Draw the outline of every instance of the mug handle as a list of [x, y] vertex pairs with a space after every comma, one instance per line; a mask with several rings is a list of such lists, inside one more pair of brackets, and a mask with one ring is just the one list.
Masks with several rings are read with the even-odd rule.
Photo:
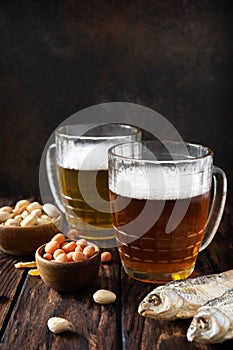
[[59, 185], [57, 177], [56, 164], [56, 146], [55, 144], [51, 144], [48, 148], [46, 155], [46, 166], [48, 182], [57, 207], [64, 213], [65, 213], [64, 206], [63, 206], [59, 190]]
[[211, 242], [213, 239], [219, 226], [223, 213], [225, 205], [226, 200], [227, 188], [227, 179], [224, 171], [220, 168], [214, 166], [212, 171], [213, 179], [213, 195], [212, 202], [207, 220], [204, 237], [200, 249], [200, 251], [204, 250]]

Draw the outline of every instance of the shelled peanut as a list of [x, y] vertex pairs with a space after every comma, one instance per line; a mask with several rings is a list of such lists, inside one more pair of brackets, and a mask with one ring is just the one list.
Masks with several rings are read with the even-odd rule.
[[89, 243], [84, 239], [80, 239], [77, 241], [65, 241], [65, 235], [61, 233], [57, 233], [51, 240], [51, 241], [46, 244], [44, 251], [43, 258], [57, 262], [80, 262], [86, 260], [91, 257], [96, 253], [94, 246]]
[[27, 200], [23, 199], [23, 200], [18, 201], [14, 207], [9, 206], [5, 206], [0, 208], [0, 226], [11, 226], [26, 227], [31, 226], [42, 225], [50, 223], [54, 221], [61, 213], [53, 204], [48, 203], [43, 205], [38, 202], [31, 202], [31, 203]]
[[101, 254], [101, 262], [104, 263], [108, 263], [112, 260], [112, 256], [111, 252], [107, 251], [103, 252]]

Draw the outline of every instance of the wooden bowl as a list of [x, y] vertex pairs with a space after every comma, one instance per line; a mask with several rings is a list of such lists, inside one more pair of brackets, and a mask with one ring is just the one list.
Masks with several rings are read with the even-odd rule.
[[65, 262], [63, 263], [54, 261], [50, 261], [43, 258], [45, 244], [38, 248], [35, 255], [38, 270], [41, 277], [44, 283], [55, 290], [59, 292], [65, 293], [70, 292], [74, 292], [84, 288], [91, 284], [94, 279], [98, 274], [100, 263], [100, 256], [101, 256], [99, 247], [92, 243], [88, 243], [94, 246], [95, 250], [95, 254], [86, 260], [79, 262]]
[[18, 256], [29, 256], [35, 254], [36, 249], [43, 244], [51, 240], [51, 239], [56, 233], [60, 232], [62, 224], [62, 216], [58, 216], [53, 223], [43, 225], [23, 227], [14, 226], [0, 226], [0, 250], [11, 255]]

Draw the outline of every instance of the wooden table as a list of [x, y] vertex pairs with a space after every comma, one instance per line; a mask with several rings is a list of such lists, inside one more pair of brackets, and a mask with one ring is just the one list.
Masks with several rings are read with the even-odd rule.
[[[48, 349], [71, 350], [101, 349], [150, 350], [154, 349], [167, 350], [174, 349], [178, 350], [183, 349], [187, 350], [202, 349], [233, 349], [233, 339], [221, 344], [205, 345], [190, 343], [186, 340], [186, 332], [191, 320], [179, 320], [170, 322], [147, 319], [139, 316], [137, 312], [138, 304], [147, 293], [152, 290], [153, 286], [136, 281], [128, 277], [122, 270], [117, 251], [115, 249], [113, 262], [108, 265], [101, 265], [98, 276], [91, 287], [76, 294], [63, 295], [47, 287], [40, 278], [31, 276], [24, 270], [15, 269], [14, 263], [23, 259], [13, 257], [1, 252], [0, 257], [0, 330], [0, 350], [11, 350], [44, 350]], [[224, 271], [233, 268], [233, 200], [228, 196], [227, 204], [224, 216], [217, 235], [209, 247], [199, 255], [195, 274], [205, 274]], [[47, 320], [54, 315], [66, 318], [74, 324], [74, 332], [69, 332], [58, 335], [52, 334], [47, 327]], [[92, 294], [99, 288], [109, 289], [116, 293], [118, 299], [114, 304], [103, 306], [93, 303]], [[14, 200], [2, 199], [0, 204], [11, 204]]]

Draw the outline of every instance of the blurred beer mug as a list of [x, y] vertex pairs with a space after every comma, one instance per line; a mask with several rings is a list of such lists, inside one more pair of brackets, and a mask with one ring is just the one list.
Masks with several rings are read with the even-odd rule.
[[[113, 214], [113, 224], [121, 260], [126, 273], [133, 278], [146, 282], [161, 283], [188, 277], [194, 269], [198, 253], [209, 245], [217, 230], [223, 213], [226, 196], [226, 177], [222, 169], [213, 166], [213, 152], [208, 148], [200, 145], [185, 143], [148, 141], [142, 142], [126, 143], [112, 147], [109, 151], [109, 180], [110, 198]], [[213, 177], [212, 194], [211, 196], [211, 186]]]
[[141, 141], [141, 131], [136, 127], [124, 124], [110, 123], [112, 124], [94, 125], [87, 125], [81, 124], [63, 126], [58, 128], [55, 133], [55, 143], [50, 146], [47, 153], [46, 165], [49, 184], [56, 203], [61, 210], [65, 213], [68, 224], [70, 228], [75, 228], [79, 230], [80, 237], [95, 241], [100, 245], [105, 246], [105, 241], [114, 237], [109, 202], [108, 177], [108, 149], [115, 144], [130, 141]]

